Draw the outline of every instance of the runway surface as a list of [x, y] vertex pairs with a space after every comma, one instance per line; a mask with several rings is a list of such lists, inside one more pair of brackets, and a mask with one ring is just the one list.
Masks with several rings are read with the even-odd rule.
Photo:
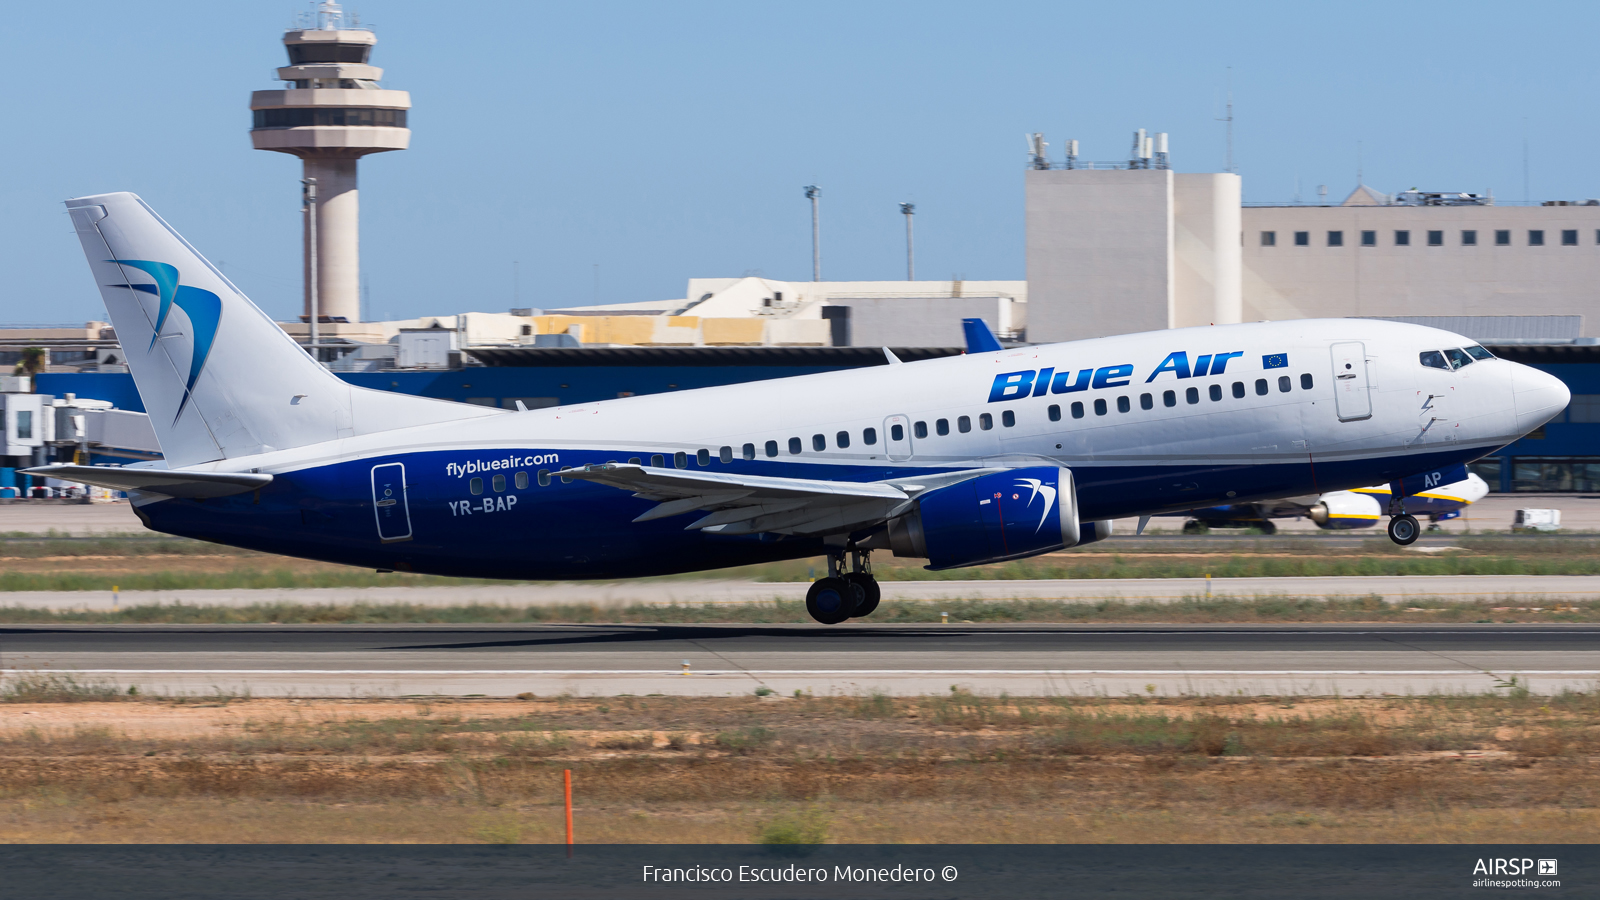
[[0, 627], [0, 664], [11, 678], [20, 672], [72, 672], [156, 693], [248, 692], [254, 695], [342, 696], [487, 695], [744, 694], [764, 686], [780, 692], [928, 694], [964, 689], [1017, 695], [1170, 694], [1368, 695], [1482, 691], [1526, 685], [1538, 693], [1600, 686], [1600, 628], [1592, 626], [1072, 626], [607, 626], [104, 626]]
[[[1451, 575], [1443, 576], [1375, 576], [1214, 578], [1208, 586], [1205, 578], [934, 581], [882, 581], [884, 600], [899, 601], [1038, 599], [1081, 603], [1105, 599], [1172, 601], [1189, 597], [1212, 596], [1382, 597], [1391, 602], [1426, 599], [1487, 599], [1527, 603], [1600, 597], [1600, 576]], [[411, 587], [122, 591], [114, 601], [123, 606], [181, 603], [191, 605], [243, 606], [268, 603], [337, 604], [372, 603], [410, 603], [428, 606], [450, 606], [480, 603], [518, 606], [593, 603], [602, 605], [744, 603], [804, 599], [809, 582], [764, 583], [723, 580], [696, 581], [637, 581], [608, 583], [500, 584], [448, 587]], [[110, 591], [19, 592], [0, 592], [0, 606], [60, 609], [110, 610], [114, 600]]]

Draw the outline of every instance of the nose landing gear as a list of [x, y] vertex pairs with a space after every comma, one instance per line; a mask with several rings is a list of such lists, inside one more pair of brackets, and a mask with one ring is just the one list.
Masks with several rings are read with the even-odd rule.
[[[877, 608], [881, 593], [877, 582], [870, 572], [870, 551], [856, 549], [830, 548], [828, 554], [828, 576], [814, 582], [808, 592], [806, 600], [807, 612], [818, 622], [824, 624], [838, 624], [850, 618], [867, 616]], [[851, 571], [844, 572], [846, 551], [851, 555]]]

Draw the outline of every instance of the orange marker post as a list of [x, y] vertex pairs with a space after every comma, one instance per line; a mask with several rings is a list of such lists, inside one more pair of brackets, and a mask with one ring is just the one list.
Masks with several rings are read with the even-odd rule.
[[571, 769], [565, 769], [564, 775], [565, 811], [567, 855], [570, 859], [573, 852], [572, 847], [574, 843], [572, 800], [572, 784]]

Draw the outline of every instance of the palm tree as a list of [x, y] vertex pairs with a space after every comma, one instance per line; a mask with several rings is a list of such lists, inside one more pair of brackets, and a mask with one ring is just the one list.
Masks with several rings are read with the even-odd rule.
[[29, 376], [30, 379], [46, 369], [48, 365], [48, 352], [43, 348], [33, 347], [23, 349], [21, 360], [16, 364], [13, 374]]

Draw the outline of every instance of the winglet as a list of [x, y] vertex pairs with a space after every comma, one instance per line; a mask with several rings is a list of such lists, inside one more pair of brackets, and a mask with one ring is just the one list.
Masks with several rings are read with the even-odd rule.
[[903, 361], [896, 356], [889, 348], [885, 346], [882, 349], [890, 365], [896, 365], [903, 364]]
[[980, 318], [964, 318], [962, 322], [966, 343], [966, 352], [969, 354], [1002, 350], [1003, 348], [984, 321]]

